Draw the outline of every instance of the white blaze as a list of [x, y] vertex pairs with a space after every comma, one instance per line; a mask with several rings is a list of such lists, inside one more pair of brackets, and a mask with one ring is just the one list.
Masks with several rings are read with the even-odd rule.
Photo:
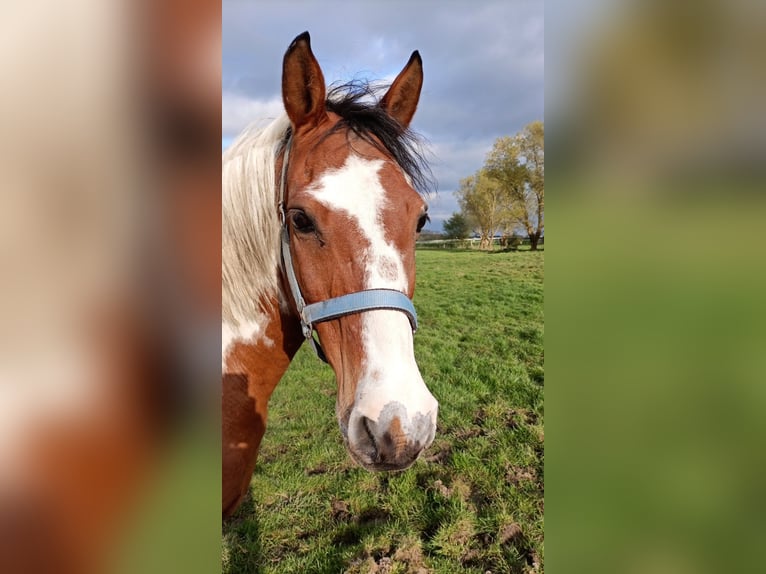
[[[425, 385], [414, 358], [412, 330], [407, 316], [400, 311], [388, 310], [375, 310], [362, 313], [362, 342], [365, 359], [362, 377], [357, 386], [355, 409], [360, 415], [377, 422], [386, 404], [397, 402], [406, 408], [410, 421], [417, 414], [429, 416], [435, 421], [437, 403]], [[401, 254], [393, 243], [386, 240], [383, 222], [383, 212], [387, 205], [386, 193], [380, 182], [378, 174], [384, 164], [383, 160], [367, 160], [351, 154], [341, 169], [327, 171], [309, 192], [328, 208], [343, 212], [355, 221], [367, 242], [363, 256], [365, 268], [365, 289], [386, 288], [407, 293], [408, 283]], [[407, 421], [402, 421], [406, 430]]]

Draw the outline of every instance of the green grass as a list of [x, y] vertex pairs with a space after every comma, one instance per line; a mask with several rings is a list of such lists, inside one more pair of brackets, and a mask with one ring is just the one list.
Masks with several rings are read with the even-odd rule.
[[438, 572], [513, 573], [543, 571], [543, 384], [543, 253], [427, 250], [417, 252], [417, 288], [415, 300], [420, 326], [415, 339], [416, 357], [426, 383], [441, 404], [437, 434], [434, 443], [408, 471], [390, 474], [370, 473], [356, 466], [345, 452], [334, 411], [336, 389], [332, 370], [318, 361], [306, 346], [301, 350], [271, 399], [269, 423], [251, 485], [252, 496], [224, 527], [223, 570], [229, 573], [376, 572], [380, 574]]

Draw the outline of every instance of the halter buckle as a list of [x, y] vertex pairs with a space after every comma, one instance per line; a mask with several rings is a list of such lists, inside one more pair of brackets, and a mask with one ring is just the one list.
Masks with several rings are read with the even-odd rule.
[[313, 327], [309, 317], [305, 314], [305, 307], [301, 310], [300, 315], [302, 330], [303, 334], [306, 339], [311, 339], [313, 331]]

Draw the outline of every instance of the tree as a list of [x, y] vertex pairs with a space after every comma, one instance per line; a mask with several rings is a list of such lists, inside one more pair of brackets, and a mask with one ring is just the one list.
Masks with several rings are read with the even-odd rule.
[[454, 239], [464, 239], [468, 234], [469, 228], [467, 220], [463, 214], [455, 211], [449, 219], [444, 222], [443, 227], [447, 238]]
[[491, 247], [494, 235], [506, 216], [504, 212], [507, 204], [503, 199], [503, 188], [497, 180], [490, 177], [485, 170], [480, 170], [474, 175], [461, 180], [459, 189], [456, 193], [463, 213], [474, 228], [478, 229], [481, 237], [480, 246], [483, 249]]
[[532, 250], [537, 250], [538, 244], [544, 232], [544, 124], [538, 120], [527, 125], [522, 132], [512, 137], [505, 137], [497, 139], [484, 165], [487, 176], [498, 182], [503, 192], [505, 203], [505, 212], [508, 218], [504, 223], [513, 227], [521, 226], [529, 236]]

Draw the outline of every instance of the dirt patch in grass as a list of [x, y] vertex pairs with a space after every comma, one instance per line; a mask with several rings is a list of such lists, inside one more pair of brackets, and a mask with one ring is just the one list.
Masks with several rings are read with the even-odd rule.
[[518, 523], [512, 522], [503, 525], [499, 530], [497, 539], [500, 546], [508, 548], [513, 547], [526, 563], [526, 572], [538, 572], [540, 568], [540, 560], [532, 542], [524, 533], [521, 526]]
[[522, 536], [522, 530], [519, 524], [515, 523], [506, 524], [501, 528], [498, 534], [498, 542], [502, 545]]
[[447, 487], [443, 484], [442, 480], [439, 479], [434, 482], [433, 486], [434, 490], [443, 496], [449, 498], [452, 494], [452, 490]]
[[447, 463], [451, 457], [452, 451], [452, 446], [448, 441], [442, 440], [437, 442], [429, 448], [429, 454], [423, 458], [424, 461], [430, 463]]
[[450, 487], [446, 486], [442, 480], [438, 479], [433, 482], [432, 488], [443, 497], [450, 498], [456, 496], [464, 502], [467, 502], [471, 496], [472, 490], [469, 484], [465, 481], [458, 477], [452, 483]]
[[338, 499], [333, 499], [331, 503], [331, 514], [334, 520], [341, 522], [346, 522], [350, 519], [351, 515], [349, 508], [347, 503], [342, 500]]
[[540, 558], [536, 551], [533, 548], [527, 556], [527, 563], [529, 567], [528, 572], [536, 573], [540, 571], [541, 563]]
[[538, 474], [535, 468], [512, 465], [508, 465], [506, 468], [505, 477], [506, 482], [514, 486], [518, 486], [524, 483], [532, 483], [537, 484]]
[[486, 422], [488, 415], [487, 411], [484, 407], [480, 407], [476, 412], [473, 419], [473, 425], [482, 425]]
[[[261, 449], [258, 456], [258, 465], [268, 464], [277, 461], [290, 451], [290, 446], [286, 444], [269, 444]], [[259, 465], [255, 468], [258, 469]]]
[[385, 522], [391, 518], [390, 514], [385, 510], [373, 507], [363, 510], [355, 520], [356, 523], [362, 526], [368, 526]]
[[404, 563], [407, 567], [406, 572], [409, 574], [426, 574], [429, 572], [424, 561], [422, 550], [421, 542], [417, 537], [411, 536], [407, 536], [402, 539], [393, 556], [394, 561]]
[[486, 436], [486, 431], [482, 428], [478, 426], [474, 426], [466, 429], [461, 429], [455, 432], [455, 438], [459, 440], [464, 441], [481, 436]]
[[508, 428], [513, 429], [517, 428], [521, 425], [528, 425], [532, 426], [536, 424], [538, 420], [538, 417], [536, 413], [530, 410], [521, 408], [513, 408], [506, 411], [504, 418], [505, 423]]
[[377, 560], [370, 556], [366, 558], [359, 558], [354, 560], [345, 571], [346, 574], [390, 574], [393, 570], [393, 564], [391, 558], [387, 556], [383, 556]]
[[403, 537], [397, 544], [373, 551], [364, 550], [360, 556], [352, 560], [345, 572], [349, 574], [390, 574], [394, 572], [409, 574], [428, 574], [432, 571], [427, 567], [422, 550], [421, 541], [415, 536], [408, 535]]
[[328, 468], [325, 464], [321, 463], [316, 466], [310, 469], [305, 470], [308, 476], [324, 474], [328, 472]]

